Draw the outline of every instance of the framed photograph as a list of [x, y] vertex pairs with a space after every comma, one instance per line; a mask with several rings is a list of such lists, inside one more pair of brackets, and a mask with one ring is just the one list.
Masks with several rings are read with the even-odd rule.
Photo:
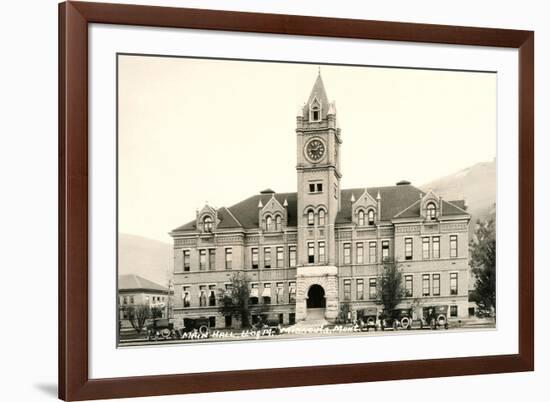
[[526, 31], [97, 3], [66, 2], [59, 5], [59, 397], [65, 400], [80, 400], [527, 371], [534, 370], [533, 220], [534, 32]]

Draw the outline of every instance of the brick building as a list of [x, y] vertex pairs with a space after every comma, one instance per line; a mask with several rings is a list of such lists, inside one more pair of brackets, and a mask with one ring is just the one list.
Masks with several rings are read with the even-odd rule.
[[297, 193], [278, 193], [267, 189], [232, 206], [217, 208], [206, 205], [196, 214], [196, 219], [173, 230], [171, 234], [174, 240], [175, 317], [208, 317], [216, 327], [231, 327], [239, 324], [219, 314], [217, 303], [218, 290], [228, 287], [231, 274], [243, 270], [251, 280], [251, 302], [268, 305], [269, 315], [286, 323], [322, 317], [329, 321], [336, 320], [343, 302], [348, 304], [353, 312], [368, 307], [382, 308], [376, 301], [376, 283], [386, 258], [398, 262], [403, 271], [403, 284], [407, 292], [401, 307], [413, 307], [419, 317], [423, 305], [449, 304], [451, 318], [468, 316], [468, 229], [470, 218], [463, 201], [447, 201], [431, 191], [424, 192], [404, 180], [392, 186], [341, 189], [340, 151], [342, 136], [334, 103], [329, 102], [322, 79], [319, 74], [308, 99], [296, 118]]

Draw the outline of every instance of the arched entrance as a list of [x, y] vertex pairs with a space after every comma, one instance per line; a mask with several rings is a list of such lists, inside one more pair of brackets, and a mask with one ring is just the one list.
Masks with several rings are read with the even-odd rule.
[[308, 309], [313, 308], [325, 308], [326, 305], [325, 294], [323, 287], [317, 284], [315, 284], [310, 287], [308, 291], [307, 306]]

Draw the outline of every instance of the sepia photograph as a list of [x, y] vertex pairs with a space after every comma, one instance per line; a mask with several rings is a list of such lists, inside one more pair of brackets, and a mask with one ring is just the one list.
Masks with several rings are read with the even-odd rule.
[[497, 327], [496, 284], [497, 72], [204, 58], [122, 53], [117, 55], [117, 237], [117, 346], [122, 347], [218, 342], [308, 339], [344, 336], [363, 337], [395, 335], [447, 334], [458, 331], [491, 331]]

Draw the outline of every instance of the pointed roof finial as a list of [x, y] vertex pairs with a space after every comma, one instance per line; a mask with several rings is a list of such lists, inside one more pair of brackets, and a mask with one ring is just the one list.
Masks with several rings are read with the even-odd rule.
[[355, 198], [353, 193], [352, 193], [350, 201], [353, 203], [354, 201], [355, 203]]
[[381, 197], [379, 189], [378, 191], [376, 199], [378, 200], [381, 200]]
[[258, 208], [263, 208], [263, 204], [261, 198], [260, 199], [258, 204]]
[[286, 197], [283, 203], [283, 207], [287, 208], [288, 206], [288, 202]]

